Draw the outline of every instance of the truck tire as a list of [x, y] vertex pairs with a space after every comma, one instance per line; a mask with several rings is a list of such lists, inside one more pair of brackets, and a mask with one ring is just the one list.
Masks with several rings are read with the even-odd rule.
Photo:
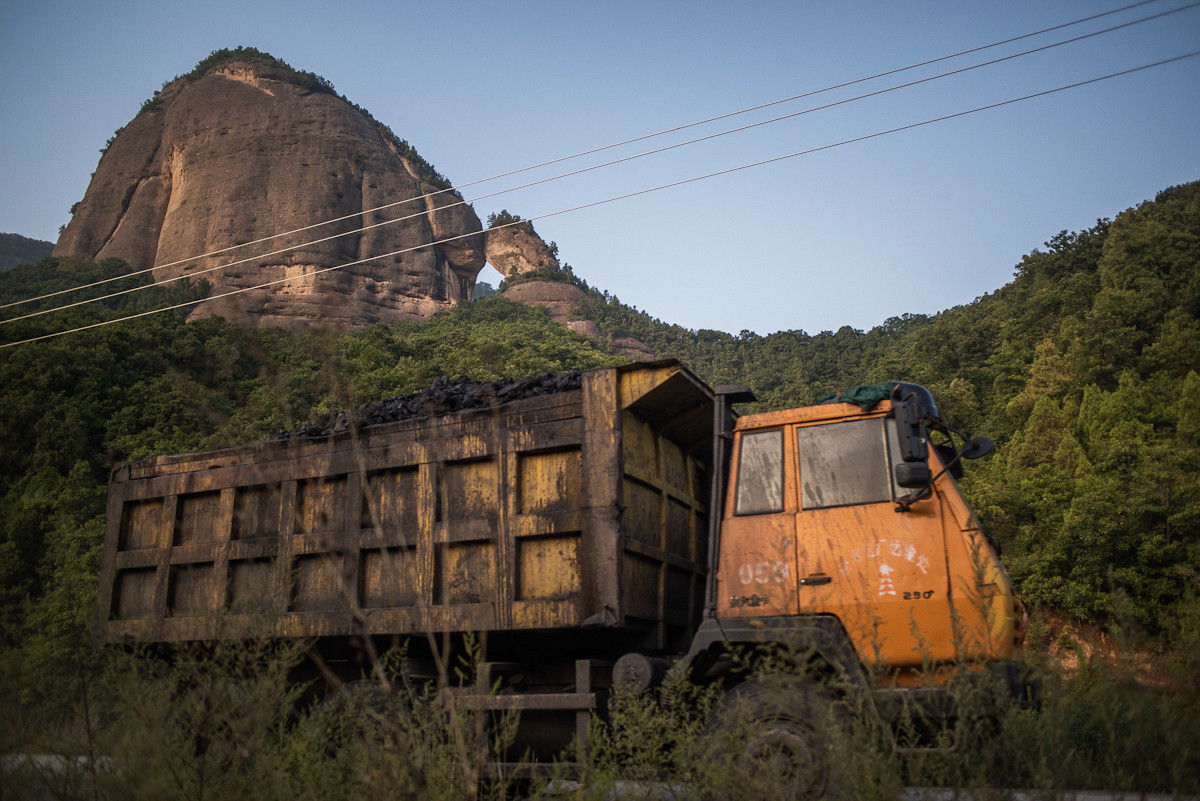
[[827, 798], [835, 795], [836, 773], [831, 745], [842, 739], [837, 732], [848, 732], [848, 721], [835, 698], [812, 681], [790, 676], [764, 676], [751, 679], [731, 689], [714, 710], [709, 723], [715, 762], [729, 778], [730, 797]]

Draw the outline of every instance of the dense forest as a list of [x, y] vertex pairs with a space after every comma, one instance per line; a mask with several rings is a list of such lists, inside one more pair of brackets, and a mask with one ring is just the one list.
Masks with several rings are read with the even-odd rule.
[[[749, 383], [764, 409], [811, 403], [832, 390], [893, 379], [928, 385], [958, 429], [995, 438], [999, 454], [974, 463], [962, 485], [998, 543], [1023, 599], [1074, 621], [1141, 632], [1149, 649], [1196, 646], [1200, 565], [1200, 182], [1175, 187], [1086, 231], [1060, 233], [1019, 261], [1012, 282], [970, 304], [932, 316], [902, 315], [870, 331], [781, 332], [765, 336], [689, 330], [657, 321], [577, 279], [569, 267], [541, 277], [575, 282], [587, 291], [574, 314], [596, 322], [609, 338], [636, 337], [661, 357], [679, 358], [709, 383]], [[157, 313], [56, 338], [0, 348], [0, 618], [0, 667], [21, 679], [27, 703], [48, 698], [79, 677], [77, 651], [87, 646], [100, 552], [108, 472], [113, 462], [260, 440], [329, 411], [425, 388], [441, 375], [494, 379], [620, 363], [603, 345], [552, 323], [544, 313], [492, 295], [424, 321], [340, 333], [250, 329], [212, 318], [188, 323], [176, 312]], [[91, 290], [107, 295], [126, 287], [136, 291], [45, 315], [29, 314], [76, 299], [74, 293], [1, 310], [0, 345], [200, 298], [206, 286], [162, 288], [132, 276]], [[0, 274], [0, 305], [119, 276], [128, 269], [121, 262], [47, 259]]]

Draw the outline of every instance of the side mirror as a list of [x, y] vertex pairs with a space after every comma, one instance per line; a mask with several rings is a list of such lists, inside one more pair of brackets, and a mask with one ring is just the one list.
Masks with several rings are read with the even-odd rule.
[[894, 468], [896, 484], [906, 489], [922, 489], [932, 483], [933, 475], [925, 462], [899, 462]]
[[960, 454], [960, 458], [967, 459], [974, 459], [982, 457], [993, 451], [995, 447], [994, 441], [987, 437], [981, 436], [974, 438], [967, 442]]

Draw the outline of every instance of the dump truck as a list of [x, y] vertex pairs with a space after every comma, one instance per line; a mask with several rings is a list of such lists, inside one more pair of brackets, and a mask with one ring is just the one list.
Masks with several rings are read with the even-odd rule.
[[[514, 399], [488, 386], [473, 387], [474, 405], [405, 416], [364, 415], [271, 441], [210, 452], [155, 457], [112, 469], [97, 623], [103, 640], [165, 645], [265, 637], [305, 640], [335, 683], [362, 678], [364, 643], [381, 652], [403, 643], [405, 682], [436, 681], [434, 645], [473, 638], [487, 650], [470, 686], [456, 688], [485, 710], [520, 710], [520, 746], [548, 755], [585, 736], [592, 715], [603, 715], [615, 685], [650, 694], [674, 676], [717, 687], [730, 699], [758, 697], [762, 734], [747, 749], [810, 747], [817, 735], [789, 700], [809, 682], [822, 682], [821, 695], [851, 694], [870, 718], [892, 732], [920, 706], [935, 707], [960, 677], [989, 684], [1023, 705], [1036, 702], [1021, 659], [1025, 614], [996, 550], [953, 481], [964, 459], [983, 455], [991, 443], [954, 434], [925, 388], [898, 382], [809, 407], [738, 416], [733, 405], [754, 400], [745, 386], [709, 387], [675, 360], [586, 371], [544, 393]], [[792, 691], [764, 693], [755, 667], [780, 649], [804, 656]]]

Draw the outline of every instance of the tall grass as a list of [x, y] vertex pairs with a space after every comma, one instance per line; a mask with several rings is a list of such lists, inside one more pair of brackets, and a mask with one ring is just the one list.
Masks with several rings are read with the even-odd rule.
[[[3, 671], [0, 747], [5, 755], [4, 799], [322, 799], [493, 799], [527, 797], [557, 776], [551, 798], [602, 799], [623, 781], [660, 796], [684, 788], [698, 798], [775, 799], [796, 793], [779, 756], [766, 747], [747, 757], [736, 756], [757, 721], [739, 715], [717, 687], [698, 687], [674, 676], [659, 691], [638, 697], [618, 687], [591, 726], [587, 744], [573, 743], [539, 781], [525, 783], [502, 780], [488, 766], [506, 757], [518, 722], [514, 714], [497, 717], [466, 705], [452, 687], [472, 684], [469, 662], [427, 686], [405, 686], [385, 654], [380, 670], [331, 699], [321, 700], [293, 676], [305, 654], [301, 645], [249, 642], [182, 649], [170, 658], [108, 650], [81, 673], [76, 697], [62, 700], [56, 714], [19, 703], [20, 670]], [[1027, 788], [1052, 799], [1085, 789], [1200, 795], [1200, 724], [1196, 643], [1180, 633], [1181, 650], [1146, 660], [1118, 638], [1101, 643], [1035, 618], [1028, 653], [1044, 677], [1043, 705], [1036, 711], [990, 706], [965, 693], [949, 723], [957, 748], [903, 750], [892, 736], [864, 723], [855, 706], [838, 700], [838, 687], [818, 688], [808, 721], [821, 732], [825, 798], [895, 799], [906, 785], [970, 790], [975, 798], [1002, 797], [1001, 788]], [[13, 754], [60, 755], [70, 760], [17, 766]], [[3, 654], [5, 667], [19, 662], [19, 654]]]
[[305, 653], [300, 644], [246, 642], [182, 649], [167, 660], [146, 654], [111, 651], [66, 715], [56, 716], [25, 715], [26, 728], [5, 731], [4, 753], [70, 756], [69, 769], [61, 761], [21, 762], [10, 757], [4, 778], [4, 798], [123, 799], [188, 799], [194, 801], [389, 799], [480, 799], [509, 797], [507, 784], [490, 779], [483, 768], [504, 750], [506, 725], [484, 726], [485, 719], [436, 686], [410, 691], [394, 676], [379, 682], [369, 679], [327, 699], [313, 698], [309, 685], [291, 680]]

